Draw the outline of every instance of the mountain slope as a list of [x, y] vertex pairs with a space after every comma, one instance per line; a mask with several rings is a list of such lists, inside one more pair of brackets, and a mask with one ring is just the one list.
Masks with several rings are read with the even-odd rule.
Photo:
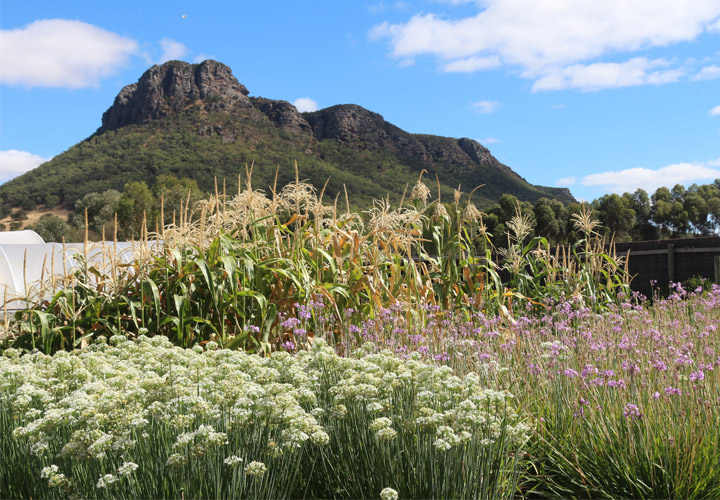
[[300, 113], [288, 102], [249, 96], [248, 90], [237, 81], [228, 66], [210, 60], [195, 65], [174, 61], [150, 68], [137, 82], [122, 89], [109, 109], [103, 114], [101, 127], [91, 136], [48, 162], [0, 187], [0, 200], [15, 207], [27, 197], [40, 204], [52, 196], [68, 206], [88, 192], [121, 189], [129, 181], [142, 180], [151, 185], [159, 174], [168, 174], [195, 179], [202, 189], [213, 190], [215, 177], [225, 182], [230, 193], [236, 189], [239, 173], [244, 174], [246, 165], [254, 162], [253, 186], [267, 191], [279, 166], [278, 187], [295, 179], [293, 164], [297, 161], [301, 178], [309, 180], [319, 188], [330, 178], [326, 192], [332, 198], [346, 187], [354, 203], [365, 206], [374, 198], [386, 197], [399, 198], [408, 183], [413, 185], [422, 169], [427, 169], [431, 181], [438, 174], [445, 202], [452, 200], [452, 190], [460, 185], [466, 193], [482, 183], [486, 185], [473, 196], [476, 202], [488, 204], [507, 192], [530, 202], [544, 196], [567, 202], [575, 201], [568, 190], [531, 185], [509, 168], [497, 161], [487, 149], [476, 141], [408, 133], [384, 120], [382, 116], [355, 105], [339, 105], [309, 113]]

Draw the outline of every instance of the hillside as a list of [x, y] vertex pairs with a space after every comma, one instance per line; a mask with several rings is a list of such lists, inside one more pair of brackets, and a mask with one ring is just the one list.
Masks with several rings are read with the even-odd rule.
[[531, 185], [511, 169], [497, 161], [486, 147], [473, 140], [407, 133], [384, 120], [382, 116], [356, 105], [339, 105], [309, 113], [300, 113], [288, 102], [249, 96], [249, 92], [232, 74], [230, 68], [216, 61], [209, 60], [197, 65], [174, 61], [148, 69], [137, 82], [122, 89], [102, 118], [102, 125], [94, 134], [46, 163], [0, 187], [0, 202], [17, 207], [26, 197], [38, 204], [51, 200], [69, 207], [87, 193], [114, 189], [121, 190], [128, 181], [144, 181], [151, 185], [159, 174], [167, 174], [195, 179], [203, 190], [212, 190], [215, 178], [225, 181], [230, 192], [236, 190], [239, 173], [244, 173], [246, 165], [254, 162], [253, 186], [269, 191], [277, 167], [279, 187], [294, 179], [294, 161], [298, 164], [301, 178], [309, 180], [319, 188], [329, 179], [326, 195], [333, 198], [346, 187], [354, 204], [366, 205], [374, 198], [399, 198], [407, 184], [414, 184], [421, 170], [427, 169], [429, 181], [437, 174], [441, 182], [444, 200], [451, 201], [453, 189], [460, 185], [466, 193], [482, 183], [486, 185], [473, 196], [477, 203], [490, 204], [506, 192], [529, 202], [545, 196], [567, 202], [575, 201], [569, 190]]

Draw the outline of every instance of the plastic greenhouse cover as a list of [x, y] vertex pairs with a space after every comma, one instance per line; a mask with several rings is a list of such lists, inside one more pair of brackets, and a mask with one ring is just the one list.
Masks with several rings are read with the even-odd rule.
[[[55, 292], [51, 286], [51, 276], [62, 278], [81, 268], [86, 258], [89, 265], [102, 269], [114, 262], [118, 264], [129, 264], [134, 261], [136, 248], [141, 244], [133, 242], [104, 242], [91, 242], [87, 246], [83, 243], [70, 243], [65, 245], [58, 243], [37, 243], [31, 244], [9, 243], [0, 243], [0, 304], [7, 301], [0, 311], [21, 309], [25, 307], [24, 301], [18, 299], [29, 296], [35, 299], [49, 299]], [[151, 246], [162, 242], [150, 242]]]
[[34, 231], [30, 230], [22, 230], [18, 231], [4, 231], [0, 232], [0, 245], [7, 244], [40, 244], [45, 243], [41, 236]]

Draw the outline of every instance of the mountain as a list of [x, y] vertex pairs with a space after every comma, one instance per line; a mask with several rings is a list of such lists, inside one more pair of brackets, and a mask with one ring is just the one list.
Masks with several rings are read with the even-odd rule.
[[399, 198], [407, 184], [413, 185], [423, 169], [427, 170], [426, 182], [433, 187], [436, 173], [440, 180], [443, 200], [451, 202], [453, 189], [460, 185], [466, 193], [482, 183], [486, 185], [473, 196], [476, 203], [489, 204], [506, 192], [529, 202], [545, 196], [567, 202], [575, 201], [568, 189], [532, 185], [494, 157], [489, 150], [474, 140], [408, 133], [389, 123], [380, 115], [357, 105], [339, 105], [313, 112], [301, 113], [289, 102], [250, 96], [247, 88], [234, 77], [230, 68], [219, 62], [208, 60], [198, 64], [173, 61], [148, 69], [136, 83], [124, 87], [102, 117], [102, 124], [93, 135], [33, 170], [4, 184], [0, 189], [0, 201], [15, 207], [28, 197], [37, 204], [50, 200], [70, 206], [85, 194], [114, 188], [121, 191], [128, 181], [144, 181], [151, 185], [159, 174], [167, 174], [195, 179], [203, 190], [212, 191], [216, 179], [226, 182], [228, 191], [237, 190], [238, 174], [244, 174], [246, 165], [254, 163], [253, 187], [269, 191], [278, 166], [278, 187], [295, 179], [294, 162], [298, 164], [300, 176], [320, 188], [329, 179], [326, 191], [327, 197], [334, 197], [346, 187], [354, 204], [367, 206], [373, 198]]

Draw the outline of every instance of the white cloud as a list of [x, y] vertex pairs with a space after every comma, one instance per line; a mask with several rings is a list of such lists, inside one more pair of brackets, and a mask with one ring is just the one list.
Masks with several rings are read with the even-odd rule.
[[158, 61], [158, 65], [171, 60], [180, 60], [186, 56], [189, 52], [189, 49], [182, 43], [169, 38], [163, 38], [159, 43], [163, 52]]
[[650, 84], [657, 85], [676, 81], [684, 74], [682, 70], [676, 69], [655, 69], [667, 67], [669, 63], [662, 59], [649, 60], [645, 58], [635, 58], [622, 63], [595, 63], [587, 65], [578, 64], [552, 70], [545, 70], [545, 74], [535, 81], [532, 91], [555, 90], [574, 88], [586, 91], [596, 91], [609, 88], [617, 88]]
[[492, 113], [498, 109], [501, 103], [494, 101], [480, 101], [472, 103], [472, 107], [474, 108], [476, 112], [483, 114], [487, 114]]
[[587, 175], [582, 179], [581, 184], [585, 186], [601, 187], [607, 191], [618, 193], [633, 192], [640, 187], [651, 194], [660, 186], [673, 187], [676, 183], [685, 185], [697, 182], [713, 180], [720, 177], [720, 169], [712, 167], [719, 165], [717, 161], [709, 162], [681, 163], [664, 166], [658, 169], [634, 168], [618, 171], [610, 171]]
[[[720, 15], [720, 3], [716, 0], [607, 0], [601, 1], [539, 0], [477, 0], [478, 14], [469, 17], [454, 19], [430, 13], [415, 15], [405, 23], [393, 24], [386, 22], [375, 26], [370, 33], [371, 40], [388, 39], [391, 46], [391, 55], [399, 59], [429, 55], [437, 58], [440, 68], [462, 68], [466, 71], [487, 69], [493, 58], [505, 65], [518, 68], [524, 77], [534, 79], [550, 76], [572, 65], [586, 66], [599, 58], [691, 41], [716, 26]], [[639, 80], [644, 83], [667, 83], [680, 77], [669, 69]], [[478, 63], [473, 70], [473, 61], [485, 61], [486, 65]], [[599, 78], [606, 78], [605, 72], [599, 72]], [[600, 89], [608, 87], [601, 81]], [[586, 80], [593, 76], [586, 73]]]
[[319, 108], [318, 103], [312, 99], [308, 97], [303, 97], [295, 100], [292, 104], [297, 108], [299, 112], [308, 112], [317, 111]]
[[138, 42], [80, 21], [57, 19], [37, 20], [21, 29], [0, 30], [0, 51], [3, 55], [2, 70], [0, 74], [0, 83], [12, 85], [21, 85], [29, 87], [56, 87], [79, 88], [98, 86], [100, 80], [115, 73], [127, 63], [130, 56], [138, 52]]
[[480, 140], [479, 142], [482, 144], [495, 144], [500, 142], [501, 141], [497, 138], [493, 137], [487, 137], [485, 138]]
[[206, 60], [217, 60], [216, 56], [209, 55], [202, 53], [200, 53], [193, 57], [193, 62], [196, 63], [200, 63]]
[[0, 151], [0, 182], [4, 182], [20, 175], [51, 159], [42, 157], [38, 155], [24, 151], [14, 150], [4, 150]]
[[468, 73], [500, 66], [501, 62], [499, 58], [495, 56], [489, 57], [470, 57], [453, 61], [443, 66], [442, 70], [445, 72], [461, 72]]
[[568, 187], [574, 185], [576, 182], [576, 177], [570, 176], [571, 177], [566, 177], [558, 179], [555, 184], [559, 187]]
[[709, 111], [709, 114], [712, 116], [719, 116], [720, 114], [720, 105], [716, 106]]
[[692, 80], [696, 81], [703, 80], [708, 80], [720, 78], [720, 66], [715, 65], [711, 65], [702, 68], [698, 73], [693, 76]]

